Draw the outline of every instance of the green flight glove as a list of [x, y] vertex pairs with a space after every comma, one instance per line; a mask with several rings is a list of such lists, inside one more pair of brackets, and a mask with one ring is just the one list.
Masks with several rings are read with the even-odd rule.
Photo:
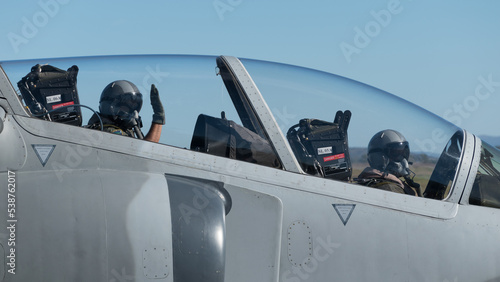
[[153, 118], [152, 122], [155, 123], [164, 125], [165, 123], [165, 113], [161, 101], [159, 97], [159, 92], [153, 83], [151, 86], [150, 98], [153, 111]]

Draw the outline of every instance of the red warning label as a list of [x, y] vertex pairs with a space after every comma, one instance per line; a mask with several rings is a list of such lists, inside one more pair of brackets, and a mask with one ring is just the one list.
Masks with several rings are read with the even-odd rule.
[[345, 154], [343, 153], [341, 154], [339, 154], [326, 157], [322, 158], [324, 159], [324, 162], [328, 162], [329, 161], [341, 159], [345, 158]]
[[74, 102], [72, 101], [70, 102], [68, 102], [55, 105], [52, 106], [52, 109], [56, 109], [64, 106], [74, 105]]

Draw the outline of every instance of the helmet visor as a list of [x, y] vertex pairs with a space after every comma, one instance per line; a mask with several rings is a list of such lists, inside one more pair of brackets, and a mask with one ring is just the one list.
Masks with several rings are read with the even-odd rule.
[[135, 111], [139, 112], [142, 107], [142, 94], [138, 93], [126, 93], [113, 98], [109, 98], [101, 100], [101, 108], [100, 106], [101, 113], [112, 116], [115, 116], [123, 118], [131, 114]]
[[385, 148], [385, 153], [390, 160], [396, 162], [400, 162], [404, 159], [408, 160], [410, 152], [409, 147], [409, 145], [407, 141], [403, 142], [396, 142], [387, 144]]

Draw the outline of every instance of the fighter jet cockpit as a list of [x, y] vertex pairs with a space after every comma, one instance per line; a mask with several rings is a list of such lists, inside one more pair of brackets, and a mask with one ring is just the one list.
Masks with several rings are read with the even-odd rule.
[[[164, 109], [165, 119], [159, 143], [173, 148], [213, 156], [215, 161], [224, 158], [334, 181], [357, 187], [361, 186], [431, 199], [458, 201], [464, 189], [454, 189], [457, 183], [475, 186], [465, 203], [499, 208], [500, 194], [498, 163], [499, 155], [498, 150], [469, 133], [425, 110], [393, 95], [362, 83], [332, 74], [294, 66], [231, 57], [191, 56], [152, 56], [121, 56], [34, 60], [2, 63], [2, 67], [19, 97], [26, 116], [60, 124], [60, 134], [64, 134], [68, 126], [75, 126], [85, 130], [91, 117], [99, 112], [99, 97], [109, 82], [125, 80], [135, 85], [142, 98], [142, 106], [133, 116], [134, 131], [146, 131], [151, 127], [154, 113], [150, 98], [151, 85], [155, 85]], [[145, 141], [131, 141], [130, 136], [114, 136], [106, 132], [106, 142], [112, 142], [129, 153], [142, 153], [153, 145]], [[35, 85], [33, 73], [44, 75], [43, 69], [54, 71], [55, 67], [68, 79], [48, 82], [52, 88], [45, 85]], [[239, 169], [228, 161], [226, 170]], [[468, 176], [469, 171], [478, 175], [472, 182]], [[390, 188], [388, 183], [396, 183], [400, 187]]]

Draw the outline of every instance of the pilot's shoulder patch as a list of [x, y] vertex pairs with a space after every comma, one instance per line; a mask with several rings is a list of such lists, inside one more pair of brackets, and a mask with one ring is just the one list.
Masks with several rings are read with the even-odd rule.
[[128, 134], [120, 128], [114, 125], [106, 124], [104, 126], [104, 131], [119, 135], [126, 136], [128, 136]]

